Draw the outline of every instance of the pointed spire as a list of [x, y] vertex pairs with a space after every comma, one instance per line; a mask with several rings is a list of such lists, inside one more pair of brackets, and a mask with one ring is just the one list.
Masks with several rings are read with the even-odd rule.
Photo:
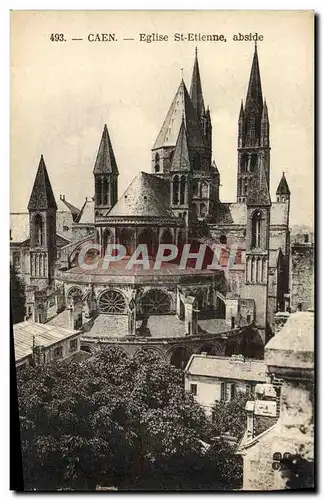
[[271, 206], [271, 200], [267, 181], [262, 161], [260, 163], [259, 170], [259, 174], [252, 177], [251, 187], [246, 202], [247, 206]]
[[202, 89], [201, 82], [199, 66], [198, 60], [197, 47], [195, 49], [195, 59], [194, 63], [191, 83], [190, 92], [190, 96], [194, 107], [197, 113], [199, 120], [205, 113], [205, 109]]
[[212, 168], [216, 171], [214, 172], [219, 175], [219, 171], [216, 163], [215, 160], [213, 160], [212, 164]]
[[171, 171], [190, 171], [190, 164], [188, 148], [187, 136], [184, 117], [183, 115], [181, 125], [173, 157], [171, 167]]
[[28, 210], [43, 210], [52, 209], [57, 210], [57, 207], [51, 184], [49, 178], [43, 155], [41, 156], [38, 168], [33, 187], [28, 206]]
[[93, 171], [94, 174], [109, 174], [113, 173], [118, 175], [118, 170], [116, 161], [114, 153], [108, 132], [107, 125], [105, 124], [100, 144], [95, 164]]
[[175, 146], [177, 141], [181, 125], [182, 117], [184, 116], [188, 141], [191, 147], [205, 147], [204, 140], [202, 136], [200, 125], [195, 111], [184, 81], [182, 80], [178, 88], [175, 96], [169, 109], [161, 129], [152, 149], [154, 150], [165, 147]]
[[285, 175], [284, 171], [281, 178], [281, 179], [277, 188], [276, 195], [289, 195], [291, 194]]
[[262, 89], [260, 73], [257, 48], [257, 44], [255, 44], [255, 48], [251, 70], [247, 94], [246, 103], [246, 109], [256, 105], [261, 112], [263, 105]]

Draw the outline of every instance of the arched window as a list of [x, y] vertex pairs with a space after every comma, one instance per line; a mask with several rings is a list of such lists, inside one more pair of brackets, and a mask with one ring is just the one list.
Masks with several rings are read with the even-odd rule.
[[254, 213], [252, 217], [252, 240], [251, 244], [252, 248], [259, 248], [261, 244], [261, 224], [262, 214], [259, 210], [255, 212]]
[[98, 206], [102, 205], [102, 182], [100, 178], [98, 179], [97, 179], [95, 184], [96, 198], [96, 202]]
[[257, 164], [257, 156], [256, 154], [252, 154], [251, 156], [250, 165], [250, 172], [254, 172], [256, 168]]
[[68, 290], [67, 297], [67, 302], [69, 303], [72, 301], [77, 302], [81, 302], [82, 300], [82, 290], [78, 287], [72, 287]]
[[128, 229], [124, 228], [120, 230], [120, 231], [118, 240], [120, 245], [124, 245], [126, 249], [126, 254], [130, 256], [133, 252], [134, 242], [134, 232]]
[[198, 172], [201, 168], [201, 160], [200, 155], [197, 151], [194, 156], [194, 163], [193, 161], [194, 170], [198, 170]]
[[177, 175], [173, 177], [173, 197], [172, 202], [175, 206], [176, 205], [179, 203], [179, 178]]
[[170, 313], [171, 307], [171, 302], [169, 296], [164, 292], [160, 290], [154, 289], [147, 292], [140, 300], [140, 309], [143, 314], [155, 314], [157, 315], [162, 314], [166, 314]]
[[172, 244], [173, 242], [173, 238], [172, 234], [169, 229], [166, 229], [163, 233], [161, 237], [161, 241], [159, 241], [163, 244]]
[[154, 169], [156, 173], [160, 171], [160, 157], [158, 153], [156, 153], [155, 156], [155, 160]]
[[103, 251], [104, 255], [106, 251], [106, 248], [108, 244], [113, 242], [113, 236], [110, 230], [109, 229], [105, 229], [103, 235], [103, 240], [102, 244], [103, 246]]
[[107, 290], [100, 295], [98, 303], [100, 313], [107, 314], [124, 314], [126, 311], [126, 302], [124, 296], [120, 292], [113, 290]]
[[245, 154], [243, 154], [241, 158], [240, 165], [241, 173], [245, 173], [247, 169], [247, 155]]
[[194, 180], [193, 183], [193, 193], [195, 196], [199, 195], [199, 184], [197, 180]]
[[44, 243], [44, 230], [43, 219], [41, 215], [37, 213], [34, 219], [35, 235], [35, 245], [38, 246], [42, 246]]
[[203, 182], [201, 185], [201, 197], [204, 198], [208, 198], [208, 187], [207, 183]]
[[103, 181], [103, 204], [105, 207], [108, 203], [108, 185], [106, 177]]
[[207, 213], [207, 208], [205, 203], [202, 203], [200, 206], [200, 215], [201, 217], [205, 217]]
[[248, 191], [248, 181], [245, 177], [244, 182], [244, 187], [243, 194], [246, 195], [247, 195]]
[[186, 180], [185, 176], [181, 176], [180, 185], [180, 203], [181, 205], [185, 204], [185, 198], [186, 184]]
[[141, 244], [146, 244], [147, 246], [149, 256], [151, 256], [155, 255], [156, 250], [157, 246], [157, 237], [154, 231], [146, 227], [138, 236], [138, 245]]

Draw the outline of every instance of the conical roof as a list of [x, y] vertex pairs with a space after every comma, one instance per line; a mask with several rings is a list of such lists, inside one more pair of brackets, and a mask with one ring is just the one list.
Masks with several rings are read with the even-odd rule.
[[152, 150], [164, 147], [175, 146], [176, 144], [180, 129], [183, 115], [184, 117], [189, 147], [199, 147], [204, 148], [204, 142], [198, 121], [197, 114], [192, 103], [186, 87], [184, 81], [182, 80], [179, 86], [158, 136]]
[[109, 173], [118, 174], [118, 170], [116, 161], [114, 153], [108, 132], [107, 125], [105, 124], [100, 144], [95, 164], [93, 171], [94, 174], [105, 174]]
[[46, 166], [44, 160], [43, 155], [41, 155], [40, 161], [37, 172], [32, 191], [28, 205], [28, 210], [40, 210], [53, 209], [57, 210], [55, 199], [49, 178]]
[[205, 114], [205, 109], [202, 88], [200, 74], [198, 59], [197, 52], [197, 47], [195, 53], [195, 59], [194, 63], [192, 76], [190, 90], [190, 95], [193, 106], [196, 111], [197, 115], [199, 119]]
[[114, 216], [118, 217], [122, 216], [141, 217], [165, 217], [169, 218], [174, 216], [168, 205], [169, 198], [166, 194], [166, 184], [164, 179], [161, 179], [151, 174], [140, 172], [134, 179], [121, 197], [108, 214], [109, 217]]
[[187, 137], [184, 119], [183, 117], [182, 121], [177, 141], [172, 161], [171, 167], [171, 171], [190, 171], [190, 163], [188, 149]]
[[271, 206], [271, 200], [269, 190], [263, 165], [264, 164], [260, 163], [259, 174], [257, 174], [252, 178], [251, 187], [250, 191], [248, 195], [246, 204], [249, 206]]
[[289, 195], [291, 194], [284, 172], [283, 173], [281, 179], [277, 188], [276, 194], [279, 195]]

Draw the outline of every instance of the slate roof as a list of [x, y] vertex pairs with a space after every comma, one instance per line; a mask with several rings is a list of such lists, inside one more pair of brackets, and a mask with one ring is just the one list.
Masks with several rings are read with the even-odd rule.
[[215, 216], [213, 222], [214, 223], [228, 225], [226, 224], [242, 225], [246, 225], [246, 219], [247, 215], [246, 205], [243, 203], [219, 203], [215, 211]]
[[203, 138], [201, 134], [200, 126], [198, 121], [197, 114], [194, 108], [186, 87], [184, 81], [182, 80], [177, 91], [158, 136], [152, 150], [164, 147], [175, 146], [179, 133], [182, 121], [182, 117], [184, 116], [188, 141], [191, 147], [205, 147]]
[[183, 117], [175, 149], [172, 161], [171, 167], [171, 171], [190, 171], [190, 162], [189, 158], [187, 137], [185, 125], [184, 117]]
[[116, 161], [114, 153], [106, 124], [105, 124], [100, 144], [95, 164], [93, 171], [94, 174], [105, 174], [109, 173], [118, 174], [118, 170]]
[[48, 174], [44, 159], [42, 154], [37, 172], [32, 191], [28, 205], [28, 210], [44, 210], [50, 208], [57, 210], [57, 206]]
[[176, 218], [169, 207], [169, 182], [165, 180], [144, 172], [140, 172], [134, 179], [121, 197], [108, 214], [108, 216], [116, 216], [159, 217]]
[[190, 359], [185, 369], [186, 373], [193, 375], [235, 380], [242, 380], [258, 382], [266, 382], [266, 368], [265, 364], [262, 360], [246, 359], [243, 361], [235, 359], [232, 357], [212, 356], [193, 354]]
[[291, 194], [289, 188], [284, 172], [283, 173], [281, 179], [277, 188], [276, 194], [279, 195], [289, 195]]
[[14, 344], [15, 352], [15, 358], [16, 362], [32, 354], [33, 343], [33, 339], [35, 336], [35, 345], [48, 347], [60, 341], [76, 335], [78, 332], [52, 325], [47, 324], [35, 323], [31, 321], [27, 321], [13, 325]]
[[78, 223], [87, 224], [94, 224], [95, 219], [94, 216], [94, 202], [92, 198], [88, 199], [87, 198], [81, 210], [77, 220]]

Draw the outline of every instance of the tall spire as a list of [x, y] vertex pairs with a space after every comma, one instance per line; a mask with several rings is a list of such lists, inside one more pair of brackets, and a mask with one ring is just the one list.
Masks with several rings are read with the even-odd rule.
[[197, 113], [199, 120], [205, 113], [205, 109], [202, 89], [201, 82], [199, 66], [198, 60], [197, 47], [195, 49], [195, 58], [191, 82], [190, 92], [190, 96], [194, 107]]
[[261, 116], [263, 104], [262, 90], [260, 74], [258, 56], [257, 46], [255, 43], [255, 48], [248, 87], [245, 107], [246, 111], [252, 108], [257, 107]]
[[52, 209], [57, 210], [57, 207], [51, 184], [49, 178], [46, 166], [44, 161], [43, 154], [41, 156], [36, 176], [33, 187], [28, 206], [28, 210], [43, 210]]
[[118, 170], [116, 161], [114, 153], [108, 132], [107, 125], [105, 124], [100, 144], [95, 164], [93, 171], [94, 174], [104, 174], [109, 173], [118, 174]]
[[183, 115], [181, 125], [173, 157], [171, 167], [171, 171], [190, 171], [190, 164], [188, 148], [187, 137], [185, 125], [184, 116]]

